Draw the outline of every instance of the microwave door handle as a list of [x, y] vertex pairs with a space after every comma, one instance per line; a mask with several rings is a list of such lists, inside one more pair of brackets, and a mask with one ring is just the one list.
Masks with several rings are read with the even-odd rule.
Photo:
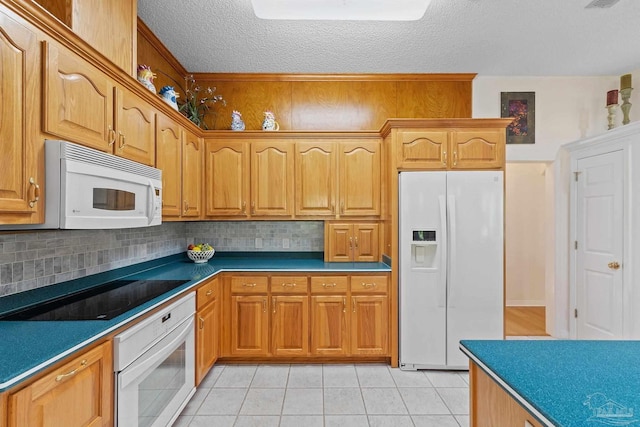
[[150, 180], [148, 181], [149, 195], [148, 213], [147, 217], [148, 221], [148, 225], [150, 225], [154, 219], [156, 206], [155, 193], [155, 188], [152, 181]]

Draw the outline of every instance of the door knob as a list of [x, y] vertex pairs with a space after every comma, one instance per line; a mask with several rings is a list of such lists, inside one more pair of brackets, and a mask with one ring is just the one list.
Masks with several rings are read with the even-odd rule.
[[611, 262], [607, 264], [610, 269], [616, 270], [620, 268], [620, 264], [617, 262]]

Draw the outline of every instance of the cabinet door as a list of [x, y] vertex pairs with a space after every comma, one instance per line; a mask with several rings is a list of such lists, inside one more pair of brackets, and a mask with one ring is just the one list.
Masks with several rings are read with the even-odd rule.
[[457, 131], [452, 132], [451, 139], [451, 145], [452, 157], [450, 160], [450, 167], [453, 169], [496, 169], [504, 166], [505, 152], [505, 129], [491, 129], [489, 130], [479, 130]]
[[297, 216], [308, 215], [335, 215], [336, 192], [337, 186], [335, 144], [331, 143], [309, 143], [297, 143], [295, 152], [296, 186], [295, 193], [296, 201], [295, 212]]
[[215, 362], [218, 356], [219, 336], [219, 304], [218, 300], [214, 298], [203, 308], [197, 312], [196, 349], [196, 385], [198, 385], [206, 375]]
[[353, 226], [349, 224], [330, 223], [326, 226], [325, 241], [326, 262], [347, 262], [352, 261], [353, 253], [353, 235], [352, 237]]
[[233, 295], [231, 298], [231, 352], [234, 355], [251, 355], [258, 356], [267, 355], [269, 350], [268, 345], [269, 330], [268, 329], [268, 306], [267, 295]]
[[202, 139], [191, 133], [185, 130], [183, 148], [182, 179], [183, 213], [183, 217], [196, 218], [200, 217], [202, 210], [202, 184], [203, 180], [202, 167], [204, 147]]
[[340, 202], [339, 211], [340, 216], [376, 216], [380, 214], [380, 189], [381, 185], [380, 172], [380, 144], [377, 140], [370, 142], [348, 143], [340, 143], [340, 149], [338, 162], [339, 172], [339, 198]]
[[122, 69], [130, 75], [135, 76], [135, 67], [137, 47], [136, 40], [137, 6], [137, 0], [102, 0], [98, 1], [92, 0], [72, 0], [72, 18], [71, 27], [73, 31]]
[[35, 136], [38, 128], [39, 104], [36, 100], [40, 97], [38, 89], [40, 60], [40, 56], [36, 34], [12, 19], [0, 11], [0, 151], [2, 158], [2, 172], [0, 176], [0, 223], [33, 223], [42, 222], [43, 216], [41, 206], [39, 185], [43, 184], [43, 177], [39, 173], [44, 167], [44, 154], [43, 141]]
[[450, 153], [447, 152], [449, 131], [408, 130], [398, 131], [398, 156], [400, 167], [407, 169], [446, 169], [448, 160]]
[[139, 98], [133, 93], [117, 88], [116, 91], [116, 115], [115, 128], [117, 136], [115, 146], [115, 154], [146, 165], [155, 166], [155, 133], [156, 111], [151, 105]]
[[272, 354], [279, 356], [306, 356], [309, 352], [309, 317], [308, 296], [302, 296], [283, 295], [272, 297]]
[[344, 295], [320, 296], [311, 296], [311, 353], [315, 355], [346, 355], [348, 351], [347, 306], [347, 298], [345, 293]]
[[44, 130], [63, 139], [71, 141], [106, 152], [112, 152], [112, 146], [115, 141], [115, 131], [113, 127], [113, 84], [103, 73], [64, 48], [59, 48], [49, 43], [45, 50], [46, 58], [44, 97]]
[[214, 140], [206, 140], [205, 145], [205, 216], [247, 216], [247, 205], [249, 197], [249, 145], [244, 142], [225, 142]]
[[379, 251], [378, 224], [370, 223], [372, 224], [353, 224], [353, 261], [360, 262], [377, 262], [379, 259]]
[[23, 389], [9, 395], [9, 427], [72, 426], [111, 426], [113, 422], [113, 369], [111, 343], [107, 342], [77, 357]]
[[360, 295], [358, 296], [352, 296], [352, 309], [350, 322], [351, 326], [351, 353], [355, 355], [373, 354], [386, 355], [388, 346], [388, 302], [386, 296], [376, 295]]
[[181, 129], [179, 125], [162, 114], [158, 114], [157, 119], [156, 136], [157, 150], [156, 167], [162, 170], [162, 181], [163, 185], [162, 194], [162, 213], [163, 217], [180, 217], [182, 206], [182, 148]]
[[289, 142], [257, 142], [251, 144], [251, 215], [262, 216], [285, 216], [293, 214], [294, 194], [294, 157], [293, 144]]

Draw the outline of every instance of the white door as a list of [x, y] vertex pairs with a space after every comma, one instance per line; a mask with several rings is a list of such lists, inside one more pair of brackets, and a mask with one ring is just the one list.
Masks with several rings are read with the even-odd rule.
[[449, 259], [447, 309], [447, 366], [453, 368], [468, 368], [468, 359], [459, 349], [459, 341], [466, 339], [503, 339], [504, 241], [504, 189], [503, 171], [457, 171], [447, 173]]
[[577, 339], [617, 339], [622, 337], [623, 309], [622, 269], [623, 249], [623, 196], [624, 192], [623, 171], [623, 151], [616, 151], [610, 153], [579, 159], [577, 163], [578, 172], [576, 208], [576, 238], [577, 242], [575, 282], [577, 311], [576, 326]]
[[401, 172], [399, 179], [399, 242], [400, 270], [399, 274], [400, 320], [400, 346], [399, 353], [401, 368], [406, 369], [414, 369], [432, 367], [444, 367], [446, 360], [446, 172]]

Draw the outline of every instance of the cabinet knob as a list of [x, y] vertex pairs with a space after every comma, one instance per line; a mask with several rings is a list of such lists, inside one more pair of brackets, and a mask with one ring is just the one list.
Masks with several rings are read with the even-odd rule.
[[343, 297], [343, 313], [346, 313], [346, 297]]
[[445, 151], [447, 150], [443, 151], [443, 160], [442, 162], [445, 167], [447, 164], [447, 151]]
[[251, 204], [251, 214], [255, 214], [256, 210], [255, 212], [255, 201], [252, 201]]
[[30, 176], [29, 183], [33, 189], [33, 199], [29, 200], [29, 207], [33, 208], [35, 205], [39, 200], [40, 192], [40, 188], [38, 184], [37, 184], [32, 176], [31, 178]]
[[209, 289], [211, 290], [209, 290], [206, 292], [206, 296], [210, 296], [213, 292], [213, 290]]
[[295, 287], [296, 285], [296, 283], [282, 283], [282, 286], [285, 287]]
[[243, 283], [243, 286], [246, 287], [255, 287], [258, 285], [255, 283]]
[[120, 131], [118, 132], [119, 136], [119, 148], [122, 150], [126, 144], [125, 135]]
[[331, 288], [336, 287], [337, 284], [335, 283], [322, 283], [322, 286], [325, 288]]
[[246, 201], [243, 201], [242, 204], [242, 213], [245, 214], [246, 214]]
[[361, 283], [362, 287], [367, 288], [373, 288], [377, 286], [375, 282], [373, 283], [367, 283], [363, 282]]
[[456, 149], [453, 153], [453, 165], [456, 166], [457, 164], [457, 151]]

